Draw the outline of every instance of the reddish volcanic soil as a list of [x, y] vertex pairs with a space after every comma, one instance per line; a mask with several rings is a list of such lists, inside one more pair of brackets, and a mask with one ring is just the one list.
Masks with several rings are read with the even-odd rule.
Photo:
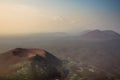
[[0, 55], [0, 73], [1, 77], [3, 75], [9, 74], [8, 73], [16, 70], [18, 69], [16, 69], [11, 65], [18, 64], [16, 63], [20, 62], [31, 59], [32, 58], [37, 55], [38, 55], [45, 58], [46, 56], [46, 52], [44, 50], [38, 49], [27, 49], [18, 48], [11, 50], [5, 53]]

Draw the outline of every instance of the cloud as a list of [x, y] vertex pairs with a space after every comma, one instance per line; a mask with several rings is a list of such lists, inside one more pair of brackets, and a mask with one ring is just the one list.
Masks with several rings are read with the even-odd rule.
[[47, 13], [44, 11], [36, 8], [32, 6], [26, 5], [16, 4], [4, 3], [0, 3], [0, 23], [1, 21], [0, 28], [0, 34], [8, 34], [23, 33], [38, 32], [38, 31], [41, 32], [47, 31], [46, 27], [47, 28], [49, 29], [48, 25], [49, 25], [48, 23], [53, 20], [54, 15], [50, 15], [52, 14]]
[[34, 6], [14, 3], [9, 3], [4, 2], [0, 3], [0, 12], [1, 10], [0, 17], [0, 23], [1, 21], [0, 28], [0, 33], [1, 35], [6, 34], [15, 34], [26, 33], [30, 33], [47, 32], [57, 32], [66, 31], [68, 28], [69, 25], [70, 27], [72, 22], [73, 24], [73, 21], [71, 22], [70, 18], [56, 14], [55, 15], [53, 11], [53, 13], [48, 10], [44, 10], [44, 8], [38, 8]]

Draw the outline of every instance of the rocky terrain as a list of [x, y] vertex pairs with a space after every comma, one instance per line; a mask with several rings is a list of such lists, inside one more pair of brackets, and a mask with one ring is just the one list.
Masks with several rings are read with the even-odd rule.
[[[54, 71], [58, 70], [62, 71], [61, 74], [63, 75], [62, 78], [63, 79], [69, 71], [68, 77], [64, 79], [67, 80], [120, 80], [120, 47], [120, 34], [114, 31], [108, 30], [100, 31], [102, 30], [94, 30], [92, 31], [88, 31], [81, 35], [79, 34], [70, 36], [62, 35], [64, 34], [60, 35], [57, 34], [56, 37], [53, 33], [52, 35], [47, 34], [47, 36], [36, 34], [27, 36], [7, 37], [2, 37], [0, 43], [0, 51], [5, 53], [0, 55], [0, 70], [1, 77], [4, 73], [4, 75], [8, 73], [15, 72], [15, 74], [17, 69], [18, 71], [22, 69], [22, 68], [18, 69], [18, 67], [13, 68], [13, 66], [17, 66], [23, 64], [28, 67], [29, 63], [31, 66], [31, 62], [32, 62], [36, 63], [34, 65], [38, 64], [39, 61], [40, 65], [40, 66], [44, 63], [48, 65], [52, 65], [57, 68], [51, 69], [50, 70]], [[40, 71], [30, 67], [28, 71], [32, 71], [31, 68], [36, 75], [38, 75], [34, 72]], [[47, 50], [47, 51], [42, 50], [42, 51], [38, 49], [34, 49], [35, 47], [40, 48]], [[24, 47], [21, 49], [13, 49], [11, 50], [11, 48], [15, 48], [16, 47]], [[25, 48], [34, 48], [32, 49], [27, 49], [27, 53]], [[21, 52], [18, 51], [23, 51], [22, 54], [17, 54]], [[47, 67], [47, 73], [48, 72], [49, 72], [48, 68], [51, 66]], [[45, 54], [49, 54], [49, 56], [46, 56], [45, 58]], [[39, 60], [37, 56], [36, 58], [35, 55], [39, 56]], [[24, 66], [23, 68], [23, 71], [25, 71], [24, 68], [26, 69]], [[4, 52], [8, 50], [10, 50], [11, 51], [6, 52]], [[57, 78], [61, 76], [60, 75], [58, 76], [57, 74]], [[50, 52], [54, 55], [52, 55], [48, 52]], [[60, 67], [56, 65], [61, 65]], [[64, 71], [64, 66], [66, 70]], [[33, 58], [35, 58], [35, 62], [34, 60]], [[20, 63], [18, 65], [16, 63]], [[53, 57], [51, 56], [56, 55]], [[58, 58], [54, 57], [57, 56]], [[50, 72], [49, 76], [51, 74]], [[25, 54], [24, 52], [25, 49]]]

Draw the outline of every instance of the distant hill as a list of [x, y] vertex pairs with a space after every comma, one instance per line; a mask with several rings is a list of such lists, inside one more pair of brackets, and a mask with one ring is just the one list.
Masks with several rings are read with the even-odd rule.
[[114, 31], [110, 30], [103, 30], [105, 31], [98, 30], [94, 30], [89, 32], [88, 32], [80, 36], [80, 39], [83, 40], [109, 40], [120, 39], [120, 34]]
[[15, 49], [14, 49], [0, 55], [0, 78], [2, 77], [6, 80], [50, 80], [61, 79], [65, 78], [66, 75], [65, 70], [63, 67], [62, 63], [63, 62], [48, 52], [44, 50], [38, 49], [29, 49], [17, 48]]

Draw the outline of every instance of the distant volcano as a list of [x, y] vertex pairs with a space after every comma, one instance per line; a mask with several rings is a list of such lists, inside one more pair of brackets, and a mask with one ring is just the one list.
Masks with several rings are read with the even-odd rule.
[[65, 78], [67, 74], [67, 69], [66, 71], [64, 67], [63, 66], [62, 61], [57, 58], [48, 52], [44, 50], [38, 49], [28, 49], [18, 48], [14, 49], [0, 55], [0, 77], [2, 77], [8, 80], [8, 79], [11, 80], [50, 80], [63, 79]]
[[105, 31], [98, 30], [94, 30], [89, 32], [88, 32], [80, 36], [80, 39], [83, 40], [109, 40], [120, 39], [120, 34], [114, 31], [110, 30], [103, 30]]

